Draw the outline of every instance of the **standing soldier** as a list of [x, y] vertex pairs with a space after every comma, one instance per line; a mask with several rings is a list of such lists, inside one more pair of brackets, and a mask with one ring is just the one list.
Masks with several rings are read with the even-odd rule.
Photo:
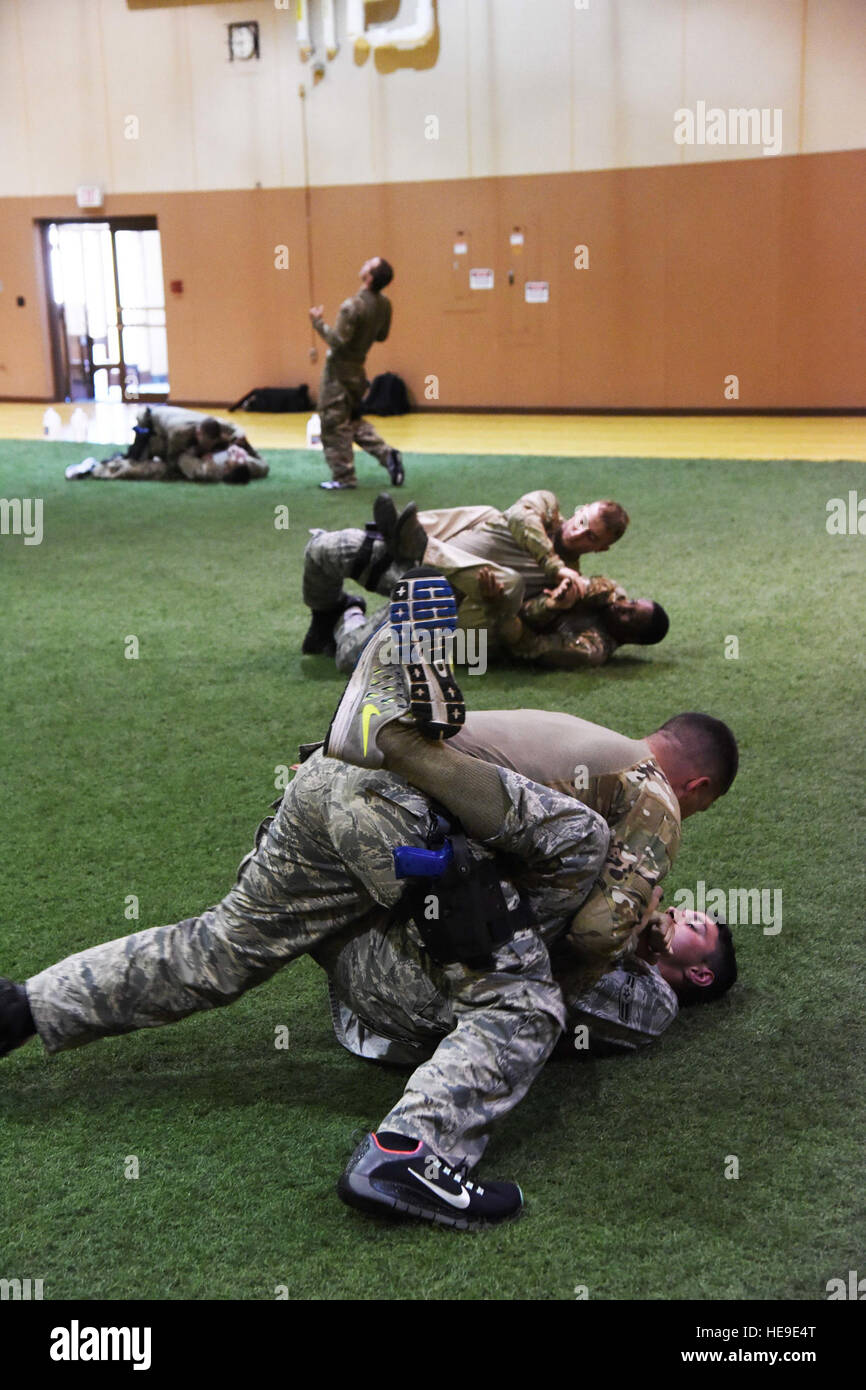
[[357, 488], [353, 456], [353, 442], [377, 459], [387, 471], [393, 486], [403, 485], [404, 473], [401, 454], [387, 445], [360, 413], [361, 402], [368, 385], [365, 373], [365, 358], [372, 344], [387, 340], [391, 322], [392, 304], [381, 291], [393, 280], [393, 268], [382, 257], [373, 257], [365, 262], [360, 271], [362, 290], [342, 303], [335, 328], [330, 328], [323, 320], [324, 305], [308, 310], [314, 327], [329, 347], [322, 375], [318, 402], [323, 450], [333, 477], [319, 485], [325, 489], [344, 490]]

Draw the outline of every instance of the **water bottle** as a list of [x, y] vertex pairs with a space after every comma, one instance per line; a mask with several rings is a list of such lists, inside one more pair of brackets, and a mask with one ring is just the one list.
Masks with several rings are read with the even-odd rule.
[[44, 413], [42, 421], [43, 431], [44, 436], [50, 439], [57, 438], [62, 424], [61, 418], [58, 412], [50, 406]]
[[310, 418], [307, 424], [306, 435], [306, 440], [307, 448], [318, 449], [322, 449], [321, 438], [321, 423], [319, 413], [314, 413]]
[[77, 407], [72, 414], [70, 421], [70, 428], [71, 438], [77, 442], [82, 442], [87, 439], [88, 429], [88, 419], [86, 414], [81, 407]]

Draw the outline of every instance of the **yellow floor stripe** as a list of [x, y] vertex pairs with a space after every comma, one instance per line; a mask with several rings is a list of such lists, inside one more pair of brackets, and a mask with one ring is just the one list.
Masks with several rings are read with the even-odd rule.
[[[833, 417], [705, 416], [663, 417], [420, 413], [376, 421], [376, 426], [392, 445], [409, 453], [550, 455], [569, 457], [730, 458], [749, 459], [866, 460], [866, 418], [855, 416]], [[239, 413], [231, 418], [241, 422], [258, 449], [306, 447], [306, 416]], [[81, 406], [87, 421], [86, 446], [129, 440], [138, 406], [88, 403]], [[35, 439], [43, 436], [44, 404], [0, 402], [0, 438]], [[53, 407], [62, 419], [61, 438], [72, 439], [70, 422], [75, 406], [60, 403]], [[201, 407], [208, 414], [214, 408]]]

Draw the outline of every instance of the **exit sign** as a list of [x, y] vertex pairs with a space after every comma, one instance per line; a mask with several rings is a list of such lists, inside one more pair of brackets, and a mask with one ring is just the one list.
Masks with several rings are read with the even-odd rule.
[[101, 187], [97, 185], [82, 185], [77, 188], [76, 199], [78, 207], [83, 208], [100, 208], [103, 204], [103, 191]]

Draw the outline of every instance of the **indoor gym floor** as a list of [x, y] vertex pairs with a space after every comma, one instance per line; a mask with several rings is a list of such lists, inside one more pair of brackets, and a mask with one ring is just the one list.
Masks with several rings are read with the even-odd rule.
[[[529, 487], [550, 485], [566, 503], [612, 494], [632, 513], [631, 531], [604, 560], [605, 572], [665, 603], [673, 625], [662, 647], [621, 652], [606, 670], [570, 675], [506, 667], [463, 682], [470, 705], [561, 708], [639, 735], [681, 708], [707, 709], [728, 718], [741, 740], [741, 774], [728, 797], [686, 825], [683, 849], [665, 888], [778, 889], [785, 907], [781, 932], [751, 922], [735, 927], [742, 979], [722, 1004], [685, 1012], [661, 1043], [640, 1057], [553, 1063], [493, 1141], [480, 1173], [520, 1180], [529, 1202], [521, 1221], [481, 1236], [368, 1219], [341, 1206], [333, 1188], [356, 1131], [377, 1122], [398, 1093], [402, 1076], [350, 1058], [332, 1040], [322, 973], [305, 960], [224, 1010], [46, 1060], [35, 1043], [1, 1063], [0, 1134], [5, 1274], [45, 1278], [45, 1298], [272, 1298], [280, 1285], [294, 1298], [559, 1299], [627, 1299], [824, 1298], [826, 1281], [857, 1268], [863, 1246], [863, 1156], [856, 1098], [862, 1085], [862, 881], [863, 537], [827, 534], [826, 502], [865, 487], [863, 419], [413, 416], [381, 423], [407, 456], [406, 496], [428, 506], [487, 501], [504, 507]], [[43, 543], [2, 535], [4, 795], [0, 802], [0, 972], [21, 979], [66, 954], [138, 928], [182, 919], [222, 896], [300, 741], [321, 736], [343, 685], [331, 662], [298, 654], [306, 619], [299, 597], [301, 556], [310, 525], [362, 524], [386, 475], [361, 455], [357, 493], [321, 494], [322, 458], [303, 449], [304, 417], [239, 417], [272, 463], [270, 478], [244, 489], [65, 483], [62, 470], [93, 447], [41, 439], [43, 405], [0, 405], [0, 494], [44, 499]], [[127, 443], [129, 407], [98, 430], [106, 442]], [[275, 530], [275, 507], [289, 505], [290, 530]], [[129, 635], [140, 638], [139, 660], [123, 659]], [[289, 1048], [274, 1048], [276, 1028], [288, 1028]], [[140, 1178], [123, 1176], [134, 1154]]]

